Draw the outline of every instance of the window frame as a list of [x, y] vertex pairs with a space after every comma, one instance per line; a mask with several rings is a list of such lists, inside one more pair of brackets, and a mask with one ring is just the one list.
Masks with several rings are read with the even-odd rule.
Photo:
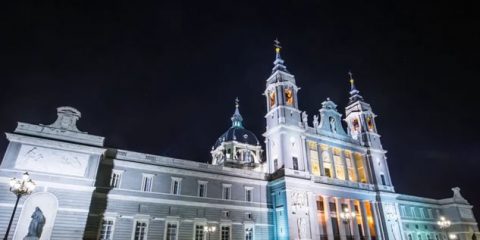
[[[110, 179], [110, 185], [108, 185], [112, 188], [121, 188], [121, 185], [123, 177], [124, 170], [114, 169], [113, 168]], [[118, 175], [119, 177], [118, 181], [117, 179], [115, 186], [114, 183], [113, 185], [114, 175]]]
[[[222, 184], [222, 200], [232, 200], [232, 184], [224, 184], [226, 183]], [[225, 190], [228, 188], [229, 189], [228, 192], [228, 197], [230, 198], [226, 198], [226, 194]]]
[[[197, 197], [199, 197], [206, 198], [207, 196], [207, 192], [208, 186], [207, 188], [208, 182], [209, 181], [198, 180], [197, 183], [198, 184], [197, 189]], [[204, 196], [200, 196], [200, 186], [202, 185], [204, 186], [203, 195]]]
[[196, 221], [195, 223], [194, 221], [193, 228], [193, 238], [191, 239], [196, 240], [197, 240], [197, 234], [196, 236], [197, 232], [197, 226], [202, 226], [202, 240], [207, 240], [207, 234], [204, 230], [204, 229], [207, 225], [207, 222], [201, 221]]
[[[248, 202], [253, 202], [253, 189], [255, 188], [248, 186], [246, 186], [244, 191], [245, 195], [245, 201]], [[247, 193], [249, 192], [250, 194], [248, 195]], [[249, 199], [248, 197], [249, 195]]]
[[[182, 178], [176, 177], [171, 177], [171, 186], [170, 193], [174, 195], [181, 195], [181, 188]], [[177, 185], [177, 189], [176, 193], [174, 190], [175, 190], [174, 184], [175, 186], [175, 182], [179, 184]]]
[[144, 234], [144, 238], [145, 240], [148, 239], [148, 232], [150, 224], [148, 217], [144, 217], [140, 218], [135, 218], [133, 222], [133, 228], [131, 240], [136, 240], [135, 236], [136, 232], [137, 223], [146, 223], [145, 231]]
[[165, 221], [164, 234], [164, 240], [167, 240], [167, 236], [168, 224], [174, 224], [176, 225], [176, 229], [175, 238], [174, 240], [178, 240], [179, 226], [179, 221], [177, 220], [167, 220]]
[[[100, 222], [99, 225], [99, 229], [97, 235], [97, 240], [114, 240], [115, 227], [116, 223], [116, 218], [114, 217], [103, 217]], [[108, 239], [101, 238], [101, 232], [103, 228], [103, 222], [105, 221], [112, 221], [111, 236], [111, 237], [112, 238]]]
[[[140, 191], [145, 192], [153, 192], [153, 188], [154, 174], [144, 173], [142, 173], [142, 180], [141, 187]], [[149, 178], [151, 178], [149, 189], [150, 190], [145, 190], [147, 185], [146, 186], [147, 181], [145, 181]]]
[[246, 240], [246, 232], [247, 234], [246, 230], [249, 228], [253, 229], [252, 230], [252, 235], [251, 240], [255, 240], [255, 225], [251, 223], [246, 223], [245, 225], [244, 223], [243, 232], [244, 234], [243, 239]]
[[219, 230], [219, 239], [221, 240], [225, 240], [223, 239], [222, 238], [222, 233], [223, 227], [228, 227], [229, 229], [229, 236], [227, 240], [232, 240], [232, 224], [222, 223], [221, 225], [220, 223]]

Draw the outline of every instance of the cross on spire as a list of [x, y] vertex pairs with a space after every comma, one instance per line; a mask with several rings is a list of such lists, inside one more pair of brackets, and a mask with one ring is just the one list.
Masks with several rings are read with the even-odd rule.
[[282, 47], [281, 47], [280, 42], [277, 37], [274, 41], [274, 45], [276, 53], [278, 54], [280, 51]]
[[355, 102], [359, 100], [363, 100], [363, 97], [358, 93], [360, 93], [356, 88], [354, 84], [353, 74], [350, 70], [348, 73], [350, 79], [349, 79], [351, 87], [350, 92], [350, 103], [351, 103]]
[[288, 69], [287, 71], [285, 64], [284, 66], [284, 61], [281, 57], [280, 53], [281, 47], [280, 42], [277, 37], [274, 41], [275, 52], [276, 54], [275, 59], [274, 63], [273, 61], [274, 66], [272, 70], [272, 74], [276, 71], [278, 70], [283, 71], [288, 73]]
[[236, 97], [235, 102], [235, 111], [232, 117], [231, 118], [232, 122], [232, 126], [237, 127], [243, 128], [242, 121], [243, 123], [243, 119], [239, 111], [239, 99], [240, 98]]

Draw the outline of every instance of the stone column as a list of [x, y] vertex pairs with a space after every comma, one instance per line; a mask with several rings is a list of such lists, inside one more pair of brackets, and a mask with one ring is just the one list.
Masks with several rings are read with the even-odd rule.
[[368, 220], [368, 216], [366, 210], [365, 203], [366, 205], [365, 201], [361, 200], [360, 201], [360, 207], [362, 218], [362, 226], [364, 230], [365, 236], [366, 239], [369, 240], [371, 239], [371, 237]]
[[375, 174], [371, 171], [374, 171], [371, 169], [369, 164], [367, 164], [367, 154], [363, 155], [363, 154], [361, 155], [362, 159], [361, 160], [363, 164], [365, 177], [366, 178], [366, 182], [370, 184], [374, 184], [371, 178], [371, 175]]
[[309, 147], [307, 146], [307, 142], [305, 137], [303, 136], [301, 136], [301, 142], [303, 146], [302, 148], [303, 154], [303, 169], [298, 168], [300, 169], [298, 170], [304, 171], [310, 173], [312, 173], [312, 168], [311, 170], [310, 162], [309, 160], [307, 150], [308, 152]]
[[325, 176], [325, 174], [323, 162], [322, 150], [320, 144], [317, 144], [316, 147], [318, 159], [319, 159], [320, 173], [321, 176]]
[[344, 151], [342, 149], [340, 152], [339, 158], [340, 156], [342, 163], [343, 161], [344, 168], [345, 180], [347, 181], [351, 181], [351, 180], [348, 173], [348, 169], [345, 157]]
[[343, 210], [341, 206], [341, 201], [339, 198], [335, 197], [336, 208], [337, 218], [339, 228], [340, 236], [341, 240], [346, 240], [346, 227], [344, 223], [340, 217], [340, 214]]
[[372, 201], [371, 203], [370, 201], [371, 210], [374, 221], [374, 222], [376, 233], [377, 240], [382, 240], [382, 233], [380, 225], [380, 219], [377, 213], [378, 213], [378, 209], [376, 205], [377, 203]]
[[328, 240], [334, 240], [333, 232], [333, 228], [331, 220], [330, 206], [329, 201], [329, 197], [327, 196], [323, 196], [324, 209], [324, 213], [326, 225]]
[[349, 202], [349, 207], [351, 212], [355, 214], [355, 216], [352, 220], [352, 229], [351, 227], [354, 237], [355, 240], [360, 240], [360, 233], [358, 227], [357, 219], [357, 215], [355, 209], [355, 200], [351, 199]]
[[317, 216], [317, 212], [318, 210], [316, 206], [316, 197], [314, 193], [310, 192], [308, 192], [307, 195], [308, 195], [309, 211], [310, 225], [311, 231], [311, 235], [312, 239], [319, 239], [320, 237], [320, 230], [319, 232], [320, 227]]

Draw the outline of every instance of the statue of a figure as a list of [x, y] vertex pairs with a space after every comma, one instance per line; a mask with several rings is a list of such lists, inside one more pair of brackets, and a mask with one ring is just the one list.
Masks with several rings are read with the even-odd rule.
[[29, 226], [27, 236], [24, 237], [24, 240], [38, 240], [42, 234], [43, 228], [45, 224], [45, 217], [43, 213], [39, 207], [36, 207], [34, 212], [31, 217], [32, 219]]
[[313, 118], [313, 123], [315, 127], [317, 127], [319, 123], [318, 119], [318, 115], [314, 115]]
[[332, 131], [332, 132], [336, 133], [337, 132], [335, 124], [335, 120], [332, 116], [330, 119], [330, 127]]
[[302, 120], [305, 125], [306, 127], [308, 123], [308, 116], [306, 112], [304, 110], [302, 113]]

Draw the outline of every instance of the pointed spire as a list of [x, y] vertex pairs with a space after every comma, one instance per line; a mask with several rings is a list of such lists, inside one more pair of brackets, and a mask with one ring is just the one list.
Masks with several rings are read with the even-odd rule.
[[232, 127], [238, 127], [243, 128], [243, 123], [242, 125], [243, 119], [239, 111], [239, 101], [238, 96], [235, 100], [235, 106], [236, 108], [234, 113], [232, 117], [231, 116], [232, 123]]
[[356, 89], [354, 82], [353, 75], [351, 71], [349, 71], [348, 74], [350, 78], [350, 83], [351, 87], [350, 92], [350, 98], [349, 104], [350, 104], [359, 100], [363, 100], [363, 98], [360, 94], [359, 90]]
[[275, 39], [274, 42], [275, 51], [276, 55], [274, 63], [273, 61], [274, 66], [272, 70], [272, 74], [276, 71], [278, 70], [283, 71], [288, 73], [288, 69], [287, 71], [285, 64], [284, 66], [284, 61], [281, 57], [280, 53], [282, 46], [281, 48], [280, 41], [277, 39]]

